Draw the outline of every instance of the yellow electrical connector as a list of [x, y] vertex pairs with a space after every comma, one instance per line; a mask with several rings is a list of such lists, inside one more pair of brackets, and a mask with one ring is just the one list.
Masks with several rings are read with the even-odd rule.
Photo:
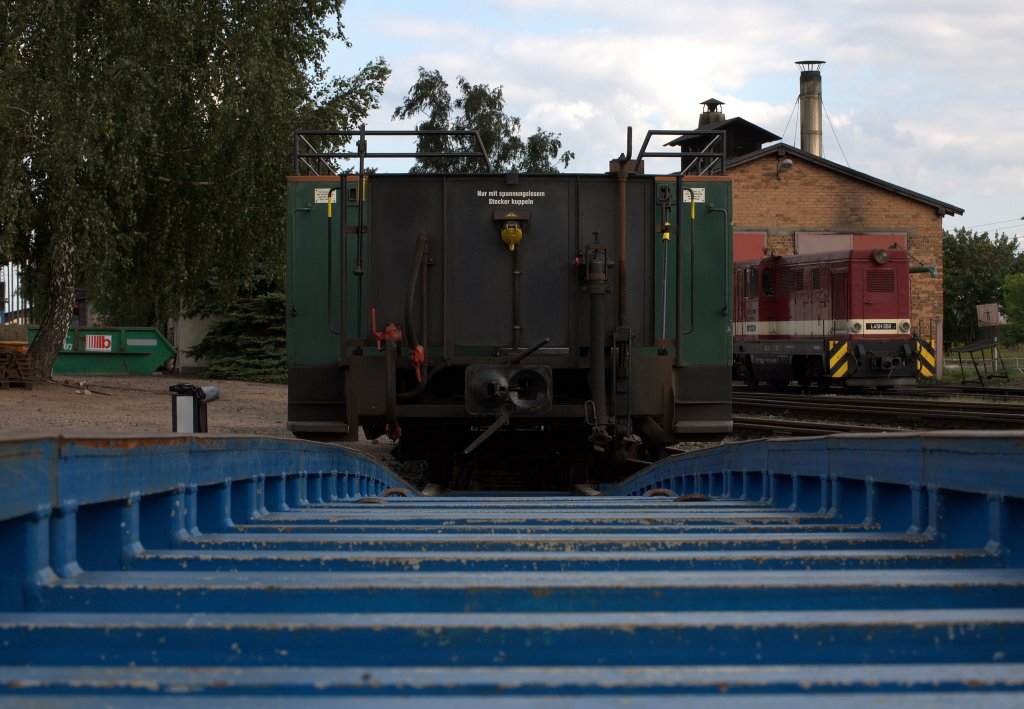
[[501, 233], [501, 238], [504, 243], [508, 245], [510, 251], [514, 252], [516, 247], [522, 239], [523, 233], [519, 223], [515, 221], [507, 221], [503, 226]]

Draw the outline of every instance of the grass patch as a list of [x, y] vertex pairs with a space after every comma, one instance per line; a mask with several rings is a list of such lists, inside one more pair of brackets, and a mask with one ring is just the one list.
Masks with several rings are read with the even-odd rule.
[[[958, 354], [950, 350], [945, 353], [943, 373], [945, 383], [958, 383], [965, 377], [968, 382], [977, 380], [979, 371], [983, 380], [987, 384], [991, 382], [996, 385], [1001, 382], [1012, 384], [1024, 384], [1024, 347], [1019, 345], [1009, 346], [1000, 346], [995, 350], [990, 348], [972, 353], [964, 353]], [[964, 372], [960, 371], [962, 361]]]

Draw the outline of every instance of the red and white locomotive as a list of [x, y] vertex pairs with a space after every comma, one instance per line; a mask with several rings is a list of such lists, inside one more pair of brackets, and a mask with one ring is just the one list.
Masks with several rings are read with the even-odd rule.
[[881, 386], [912, 384], [916, 382], [918, 345], [910, 321], [910, 266], [907, 252], [899, 248], [854, 250], [794, 256], [776, 256], [734, 264], [734, 378], [752, 384], [762, 381], [774, 384], [784, 384], [795, 380], [805, 387], [815, 382], [824, 388], [834, 383], [846, 385]]

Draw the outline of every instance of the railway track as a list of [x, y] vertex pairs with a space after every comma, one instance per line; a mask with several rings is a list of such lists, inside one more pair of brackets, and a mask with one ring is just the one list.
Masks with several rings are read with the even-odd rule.
[[902, 388], [898, 390], [900, 394], [906, 394], [912, 396], [975, 396], [983, 398], [1003, 398], [1024, 400], [1024, 388], [1008, 386], [1004, 387], [993, 387], [974, 385], [935, 384], [931, 385]]
[[733, 392], [734, 426], [744, 430], [761, 430], [802, 435], [843, 431], [874, 432], [901, 430], [964, 429], [970, 430], [1015, 429], [1024, 427], [1024, 404], [1014, 402], [924, 400], [912, 397], [878, 396], [816, 396], [770, 393], [761, 394]]
[[740, 431], [778, 435], [821, 435], [835, 433], [849, 433], [853, 432], [868, 433], [888, 432], [901, 429], [859, 425], [847, 423], [823, 421], [813, 421], [762, 416], [733, 416], [734, 431]]
[[[865, 398], [890, 397], [895, 396], [913, 398], [941, 398], [958, 397], [991, 400], [1024, 401], [1024, 387], [1016, 386], [994, 387], [965, 384], [934, 383], [909, 386], [898, 386], [880, 389], [875, 388], [852, 387], [844, 389], [831, 389], [833, 393], [845, 396], [853, 396]], [[802, 388], [797, 385], [775, 386], [761, 384], [756, 387], [734, 382], [733, 389], [735, 394], [765, 395], [763, 394], [806, 395], [826, 394], [820, 388]]]

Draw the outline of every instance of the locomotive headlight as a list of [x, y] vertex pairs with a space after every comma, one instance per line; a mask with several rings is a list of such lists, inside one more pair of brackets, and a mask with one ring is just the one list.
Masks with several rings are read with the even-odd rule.
[[880, 249], [873, 252], [872, 258], [876, 264], [881, 265], [887, 263], [889, 257], [887, 251], [883, 249]]
[[911, 323], [907, 320], [903, 320], [899, 322], [899, 328], [901, 332], [906, 333], [910, 332], [911, 328]]
[[855, 322], [851, 324], [850, 328], [851, 332], [855, 333], [859, 333], [861, 331], [862, 327], [861, 323], [857, 322]]

